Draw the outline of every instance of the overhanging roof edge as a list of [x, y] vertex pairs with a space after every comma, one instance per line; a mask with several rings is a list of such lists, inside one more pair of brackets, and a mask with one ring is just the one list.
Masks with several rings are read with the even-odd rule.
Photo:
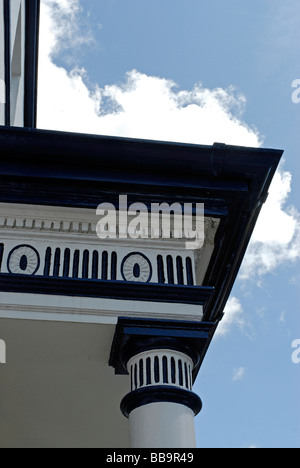
[[203, 175], [214, 177], [220, 176], [227, 177], [255, 176], [262, 171], [267, 171], [277, 166], [283, 153], [281, 150], [262, 148], [252, 148], [228, 145], [216, 143], [210, 146], [146, 140], [80, 134], [31, 129], [0, 127], [0, 146], [2, 155], [0, 167], [4, 162], [10, 166], [11, 174], [14, 175], [14, 167], [23, 160], [32, 161], [40, 168], [55, 165], [58, 172], [60, 167], [70, 166], [70, 170], [75, 166], [83, 170], [78, 177], [82, 179], [89, 168], [102, 169], [109, 167], [124, 168], [134, 173], [142, 170], [163, 171], [172, 174], [178, 172]]

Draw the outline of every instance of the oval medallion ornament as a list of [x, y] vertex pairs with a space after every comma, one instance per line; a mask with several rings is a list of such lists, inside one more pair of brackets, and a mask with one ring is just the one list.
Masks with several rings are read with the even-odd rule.
[[121, 266], [121, 272], [124, 280], [127, 281], [143, 282], [145, 283], [150, 281], [152, 276], [152, 269], [151, 264], [148, 258], [144, 255], [140, 253], [132, 253], [127, 256], [124, 259]]
[[8, 259], [8, 270], [11, 274], [15, 274], [34, 275], [39, 270], [40, 260], [38, 252], [33, 247], [26, 245], [22, 245], [14, 248], [10, 253]]

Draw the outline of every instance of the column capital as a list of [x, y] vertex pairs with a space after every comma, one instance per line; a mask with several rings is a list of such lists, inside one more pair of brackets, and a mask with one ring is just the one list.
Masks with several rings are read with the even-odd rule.
[[109, 364], [115, 368], [116, 374], [130, 374], [130, 391], [123, 399], [121, 403], [121, 410], [124, 416], [129, 418], [131, 446], [136, 448], [153, 447], [196, 447], [194, 417], [202, 410], [202, 402], [199, 396], [192, 391], [192, 386], [215, 328], [214, 323], [123, 318], [119, 318], [113, 341]]
[[110, 354], [109, 365], [115, 368], [115, 374], [128, 374], [127, 364], [130, 359], [137, 354], [156, 349], [168, 349], [184, 353], [192, 359], [194, 366], [193, 378], [195, 381], [197, 369], [202, 361], [215, 328], [215, 324], [211, 322], [197, 322], [145, 319], [126, 318], [120, 317], [118, 320]]

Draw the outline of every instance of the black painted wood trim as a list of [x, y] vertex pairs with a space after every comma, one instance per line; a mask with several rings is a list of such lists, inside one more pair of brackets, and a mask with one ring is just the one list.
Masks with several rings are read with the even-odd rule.
[[35, 128], [37, 119], [37, 92], [38, 70], [38, 56], [39, 34], [40, 0], [26, 0], [26, 8], [25, 47], [26, 58], [25, 61], [25, 80], [24, 87], [25, 85], [24, 102], [24, 127]]
[[10, 24], [10, 0], [4, 0], [4, 45], [5, 55], [4, 54], [5, 69], [5, 125], [10, 126], [11, 113], [10, 108], [11, 99], [10, 101], [11, 66], [11, 57]]
[[149, 301], [153, 302], [176, 303], [200, 305], [204, 305], [211, 297], [214, 292], [214, 288], [210, 287], [204, 287], [177, 285], [162, 285], [154, 283], [141, 283], [121, 281], [82, 279], [73, 279], [35, 276], [0, 274], [0, 291], [20, 293], [31, 293], [38, 294], [104, 298], [124, 300]]

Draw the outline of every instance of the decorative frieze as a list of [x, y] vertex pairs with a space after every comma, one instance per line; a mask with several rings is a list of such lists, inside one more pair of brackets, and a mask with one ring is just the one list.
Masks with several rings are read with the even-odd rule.
[[155, 250], [145, 249], [141, 252], [132, 251], [127, 247], [109, 247], [105, 245], [94, 245], [90, 246], [77, 244], [68, 245], [63, 242], [55, 244], [46, 242], [34, 242], [30, 244], [20, 244], [12, 240], [5, 240], [1, 245], [2, 259], [0, 266], [0, 273], [15, 275], [40, 276], [52, 278], [106, 280], [151, 283], [190, 285], [194, 284], [195, 271], [193, 258], [188, 251], [162, 252], [158, 255]]
[[[203, 247], [200, 251], [185, 249], [185, 239], [99, 239], [96, 232], [97, 219], [96, 212], [91, 210], [61, 207], [8, 204], [2, 203], [0, 207], [0, 285], [1, 291], [0, 316], [35, 319], [88, 321], [110, 323], [121, 315], [136, 317], [167, 317], [171, 319], [182, 317], [197, 321], [201, 320], [203, 313], [203, 306], [208, 300], [213, 291], [202, 287], [204, 275], [213, 250], [213, 241], [219, 220], [205, 219], [207, 233]], [[158, 309], [156, 303], [161, 303]]]
[[61, 207], [0, 204], [0, 242], [2, 246], [0, 266], [0, 274], [43, 276], [46, 277], [102, 280], [183, 285], [202, 285], [207, 266], [213, 252], [215, 235], [220, 221], [210, 218], [205, 218], [205, 238], [203, 247], [199, 250], [187, 250], [185, 244], [185, 239], [113, 239], [100, 240], [96, 232], [97, 220], [96, 211]]

